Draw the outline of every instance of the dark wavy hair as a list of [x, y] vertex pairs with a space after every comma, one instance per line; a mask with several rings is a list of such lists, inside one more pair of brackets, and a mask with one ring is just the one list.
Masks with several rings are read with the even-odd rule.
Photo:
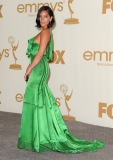
[[38, 11], [36, 19], [36, 26], [37, 28], [41, 28], [40, 21], [40, 13], [43, 11], [47, 11], [50, 17], [52, 17], [52, 19], [48, 25], [48, 28], [54, 27], [53, 26], [55, 23], [55, 19], [52, 9], [48, 6], [42, 6]]

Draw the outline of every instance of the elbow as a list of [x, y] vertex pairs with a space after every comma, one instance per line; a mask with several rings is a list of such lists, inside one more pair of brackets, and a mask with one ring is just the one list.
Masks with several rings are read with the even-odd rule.
[[37, 54], [39, 58], [40, 59], [43, 57], [44, 53], [42, 52], [40, 52]]
[[43, 55], [44, 54], [39, 54], [39, 59], [42, 59]]

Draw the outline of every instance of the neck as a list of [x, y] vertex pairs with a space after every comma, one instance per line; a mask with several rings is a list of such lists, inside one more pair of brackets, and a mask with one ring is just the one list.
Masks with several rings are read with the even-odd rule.
[[42, 30], [46, 29], [50, 29], [47, 27], [41, 27]]

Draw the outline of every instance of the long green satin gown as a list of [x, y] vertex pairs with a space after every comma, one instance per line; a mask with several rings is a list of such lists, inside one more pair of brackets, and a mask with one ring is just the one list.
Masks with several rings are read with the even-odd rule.
[[[47, 80], [49, 75], [49, 68], [48, 61], [52, 59], [52, 49], [53, 43], [52, 34], [50, 31], [50, 37], [51, 35], [50, 41], [48, 45], [40, 62], [34, 67], [27, 83], [26, 86], [23, 103], [23, 107], [21, 120], [20, 133], [19, 135], [17, 147], [20, 148], [31, 150], [35, 152], [42, 152], [50, 150], [61, 152], [75, 153], [80, 152], [94, 152], [98, 150], [99, 148], [103, 148], [104, 147], [104, 143], [96, 140], [92, 142], [87, 140], [82, 140], [75, 136], [70, 134], [62, 118], [62, 116], [56, 101], [47, 84]], [[29, 38], [28, 43], [27, 54], [30, 59], [30, 63], [32, 62], [35, 56], [38, 52], [38, 50], [40, 45], [36, 43], [34, 37], [30, 39]]]

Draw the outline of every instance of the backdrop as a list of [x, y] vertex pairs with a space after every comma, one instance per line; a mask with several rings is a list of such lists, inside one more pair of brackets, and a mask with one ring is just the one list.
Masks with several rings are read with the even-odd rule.
[[54, 12], [56, 20], [56, 25], [52, 32], [53, 32], [54, 42], [54, 61], [50, 65], [51, 72], [49, 81], [49, 85], [54, 95], [62, 113], [64, 119], [73, 121], [75, 120], [83, 122], [102, 126], [113, 127], [113, 55], [113, 0], [30, 0], [17, 0], [12, 2], [12, 0], [1, 0], [0, 7], [0, 111], [21, 113], [23, 96], [26, 84], [23, 77], [29, 61], [26, 55], [27, 40], [39, 33], [41, 31], [36, 29], [35, 24], [36, 15], [39, 8], [43, 5], [47, 5], [51, 7]]

